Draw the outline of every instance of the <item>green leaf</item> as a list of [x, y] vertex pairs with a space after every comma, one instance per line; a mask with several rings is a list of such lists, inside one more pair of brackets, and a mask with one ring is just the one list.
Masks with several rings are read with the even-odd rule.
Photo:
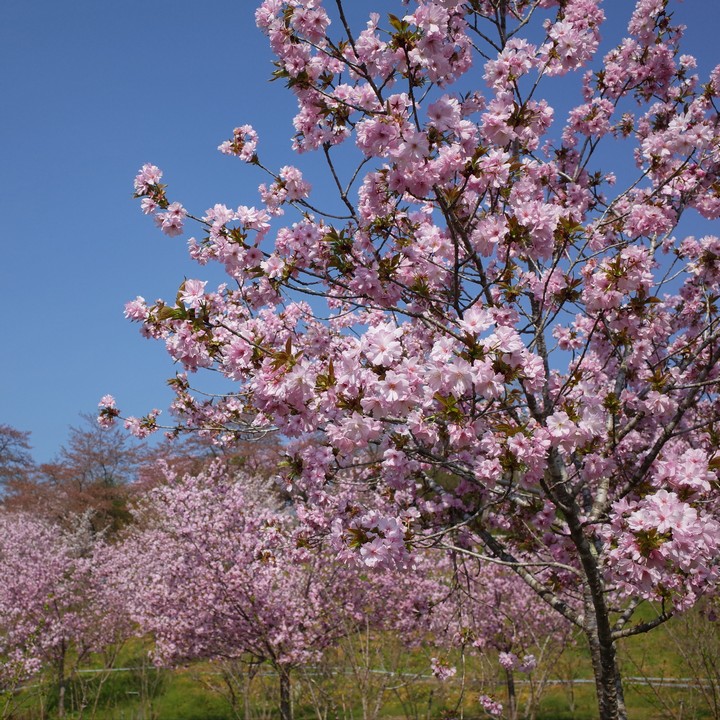
[[399, 32], [403, 32], [410, 28], [409, 27], [408, 23], [402, 20], [395, 15], [391, 13], [388, 16], [388, 20], [390, 24], [393, 28]]

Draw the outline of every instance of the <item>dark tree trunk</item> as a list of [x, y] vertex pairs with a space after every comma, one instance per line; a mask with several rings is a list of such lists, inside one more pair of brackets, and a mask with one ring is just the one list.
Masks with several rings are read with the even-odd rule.
[[513, 671], [510, 669], [506, 669], [506, 682], [508, 697], [508, 720], [517, 720], [518, 716], [517, 705], [517, 699], [515, 687]]
[[[567, 521], [572, 541], [575, 546], [584, 576], [583, 585], [584, 613], [583, 629], [589, 644], [596, 686], [600, 720], [627, 720], [620, 673], [617, 663], [615, 642], [612, 631], [609, 609], [606, 600], [606, 590], [602, 567], [598, 560], [598, 551], [592, 536], [586, 535], [586, 529], [581, 520], [581, 512], [571, 495], [561, 486], [558, 493]], [[557, 453], [551, 453], [551, 461], [554, 466], [555, 476], [560, 480], [564, 479]]]
[[293, 720], [293, 711], [291, 693], [291, 686], [290, 669], [279, 665], [278, 669], [280, 690], [280, 716], [281, 720]]
[[57, 679], [58, 693], [57, 716], [59, 718], [65, 718], [65, 700], [66, 688], [65, 665], [65, 660], [66, 650], [64, 640], [60, 646], [57, 664]]
[[589, 647], [595, 680], [600, 720], [627, 720], [621, 676], [617, 661], [615, 641], [613, 640], [608, 607], [605, 602], [604, 587], [600, 570], [595, 562], [589, 562], [587, 558], [583, 565], [587, 571], [590, 565], [589, 577], [584, 584], [584, 631]]
[[627, 720], [621, 677], [617, 663], [614, 644], [604, 648], [599, 642], [597, 636], [593, 637], [585, 631], [588, 640], [595, 679], [600, 720]]

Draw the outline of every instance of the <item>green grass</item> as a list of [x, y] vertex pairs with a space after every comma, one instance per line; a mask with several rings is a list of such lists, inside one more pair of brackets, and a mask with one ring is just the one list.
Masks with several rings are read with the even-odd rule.
[[[208, 688], [208, 684], [223, 685], [217, 667], [208, 663], [172, 670], [158, 670], [147, 662], [149, 644], [136, 640], [126, 644], [116, 661], [116, 666], [137, 669], [107, 674], [100, 689], [101, 674], [84, 674], [74, 679], [66, 694], [67, 720], [232, 720], [243, 715], [242, 685], [236, 686], [237, 704], [235, 715], [226, 698]], [[679, 678], [697, 675], [673, 638], [684, 637], [692, 630], [703, 643], [711, 636], [720, 648], [719, 634], [714, 622], [696, 626], [695, 631], [683, 618], [644, 635], [629, 638], [620, 645], [619, 654], [624, 676]], [[548, 670], [549, 677], [561, 679], [564, 684], [547, 686], [535, 715], [536, 720], [590, 720], [598, 716], [593, 685], [576, 681], [592, 679], [588, 651], [581, 642], [567, 648]], [[329, 669], [325, 676], [295, 674], [295, 720], [363, 720], [361, 681]], [[458, 677], [445, 684], [427, 678], [384, 693], [380, 717], [384, 720], [445, 720], [458, 714]], [[715, 718], [703, 693], [691, 688], [645, 687], [625, 681], [625, 691], [629, 717], [635, 720], [700, 720]], [[469, 720], [482, 717], [477, 701], [479, 693], [488, 693], [505, 703], [504, 676], [494, 664], [473, 657], [468, 660], [463, 712]], [[39, 682], [18, 698], [21, 707], [12, 717], [16, 720], [51, 720], [56, 717], [57, 693], [49, 682]], [[277, 679], [265, 670], [251, 684], [252, 720], [277, 720]], [[369, 660], [370, 666], [401, 664], [409, 675], [411, 669], [428, 672], [428, 651], [404, 652], [388, 638]], [[369, 675], [370, 700], [387, 678], [381, 675]], [[521, 712], [528, 697], [528, 687], [518, 683], [517, 691]], [[348, 669], [348, 658], [340, 655], [334, 661]], [[91, 711], [97, 697], [97, 713]], [[83, 696], [87, 703], [81, 711]]]

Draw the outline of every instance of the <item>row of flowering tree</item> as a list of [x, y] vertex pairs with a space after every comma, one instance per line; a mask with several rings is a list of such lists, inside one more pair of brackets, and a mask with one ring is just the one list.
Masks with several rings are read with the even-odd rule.
[[[265, 171], [257, 205], [216, 206], [194, 216], [168, 194], [158, 167], [145, 165], [134, 183], [143, 208], [169, 236], [180, 235], [191, 218], [200, 235], [190, 240], [190, 255], [201, 264], [218, 262], [229, 280], [215, 289], [198, 279], [186, 279], [172, 302], [133, 300], [126, 311], [190, 373], [211, 367], [233, 382], [225, 397], [194, 396], [187, 375], [174, 378], [176, 423], [226, 438], [277, 429], [288, 438], [285, 484], [305, 510], [297, 512], [313, 533], [328, 535], [340, 559], [397, 570], [411, 566], [417, 548], [435, 546], [494, 559], [512, 569], [544, 602], [584, 633], [593, 661], [600, 718], [626, 717], [616, 646], [622, 638], [652, 630], [716, 585], [719, 532], [717, 514], [720, 239], [685, 235], [684, 218], [716, 219], [720, 214], [718, 99], [720, 69], [699, 78], [694, 57], [680, 52], [682, 28], [674, 22], [669, 0], [637, 0], [624, 36], [602, 57], [597, 53], [605, 16], [599, 0], [419, 0], [380, 8], [359, 24], [357, 4], [264, 0], [255, 15], [276, 56], [274, 77], [285, 81], [298, 100], [293, 147], [325, 162], [326, 182], [315, 194], [297, 167], [265, 168], [257, 131], [242, 125], [219, 149]], [[140, 435], [158, 427], [156, 411], [128, 422]], [[638, 622], [634, 611], [648, 599], [660, 610]], [[120, 413], [107, 397], [100, 418], [108, 424]]]
[[79, 667], [93, 655], [105, 652], [106, 658], [112, 658], [121, 643], [130, 636], [133, 629], [122, 598], [113, 591], [110, 579], [116, 572], [115, 562], [104, 543], [93, 535], [89, 516], [79, 516], [73, 527], [68, 528], [24, 512], [9, 512], [0, 507], [0, 671], [0, 718], [15, 717], [20, 689], [43, 672], [49, 675], [58, 717], [64, 717], [67, 709], [67, 690]]
[[[122, 642], [134, 635], [149, 639], [153, 661], [167, 667], [208, 660], [226, 672], [235, 712], [251, 717], [250, 683], [232, 686], [232, 673], [244, 664], [252, 674], [265, 665], [278, 677], [280, 719], [292, 720], [292, 677], [300, 669], [309, 670], [324, 663], [332, 675], [342, 671], [337, 652], [357, 668], [358, 657], [347, 657], [349, 647], [370, 633], [379, 658], [386, 643], [399, 642], [407, 654], [421, 657], [420, 675], [431, 671], [441, 680], [453, 677], [460, 644], [500, 662], [508, 674], [510, 718], [516, 718], [512, 670], [531, 671], [547, 643], [562, 645], [568, 628], [554, 624], [535, 596], [498, 567], [468, 568], [450, 554], [417, 556], [414, 570], [401, 573], [379, 570], [368, 575], [358, 566], [339, 563], [329, 549], [311, 542], [291, 511], [271, 499], [278, 496], [265, 480], [234, 469], [227, 462], [215, 461], [198, 473], [185, 474], [164, 463], [156, 473], [156, 486], [137, 497], [133, 523], [111, 544], [93, 532], [89, 516], [78, 517], [72, 529], [29, 514], [0, 509], [0, 573], [6, 580], [0, 587], [0, 693], [4, 703], [0, 717], [12, 717], [23, 687], [49, 675], [58, 718], [70, 712], [96, 714], [101, 691], [78, 693], [79, 670], [102, 653], [112, 663]], [[385, 704], [387, 687], [383, 686], [373, 700], [375, 718]], [[499, 712], [499, 705], [486, 697], [487, 708]], [[368, 665], [370, 672], [384, 669]]]
[[[333, 653], [346, 641], [370, 630], [378, 647], [386, 643], [386, 634], [403, 644], [408, 655], [421, 648], [434, 655], [421, 669], [443, 680], [455, 675], [457, 668], [442, 658], [457, 658], [460, 646], [500, 664], [507, 677], [509, 720], [517, 718], [513, 671], [532, 672], [543, 653], [558, 655], [570, 641], [570, 624], [549, 609], [507, 569], [490, 563], [468, 565], [453, 552], [416, 554], [412, 568], [399, 572], [380, 568], [369, 571], [361, 565], [338, 562], [332, 549], [313, 541], [290, 508], [277, 506], [277, 492], [269, 482], [242, 472], [230, 472], [227, 465], [217, 461], [200, 474], [183, 474], [166, 467], [166, 481], [141, 500], [133, 530], [116, 548], [117, 590], [140, 629], [155, 638], [155, 659], [169, 665], [205, 659], [244, 662], [250, 666], [269, 665], [279, 679], [280, 719], [292, 720], [291, 677], [298, 668], [313, 668], [325, 660], [334, 674]], [[500, 713], [500, 705], [485, 697], [487, 708]], [[381, 692], [377, 699], [378, 712], [385, 700]]]

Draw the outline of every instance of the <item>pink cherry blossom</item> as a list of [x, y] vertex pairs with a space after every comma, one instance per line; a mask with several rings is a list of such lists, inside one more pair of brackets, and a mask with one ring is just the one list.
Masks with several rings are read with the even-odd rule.
[[205, 293], [204, 289], [208, 282], [193, 279], [189, 279], [184, 282], [180, 292], [180, 299], [188, 308], [199, 308], [205, 297]]
[[[210, 294], [201, 280], [188, 280], [175, 300], [128, 303], [126, 314], [199, 381], [197, 394], [183, 375], [173, 379], [177, 433], [196, 429], [218, 441], [277, 430], [289, 441], [279, 484], [291, 493], [299, 521], [312, 541], [329, 543], [338, 559], [369, 573], [410, 571], [423, 545], [441, 546], [511, 567], [519, 584], [586, 637], [597, 681], [598, 715], [604, 719], [625, 719], [617, 642], [656, 627], [718, 587], [717, 426], [720, 422], [719, 239], [685, 235], [688, 221], [719, 218], [717, 68], [703, 78], [666, 1], [636, 1], [624, 38], [596, 0], [526, 3], [411, 2], [400, 18], [374, 13], [360, 22], [327, 14], [321, 1], [264, 0], [255, 17], [275, 57], [274, 74], [295, 97], [292, 150], [320, 158], [328, 181], [311, 186], [293, 163], [274, 169], [260, 153], [254, 128], [241, 124], [220, 150], [240, 157], [261, 173], [258, 205], [215, 205], [201, 216], [189, 255], [202, 266], [217, 263], [229, 282]], [[136, 178], [135, 193], [164, 232], [179, 235], [191, 216], [170, 196], [157, 167], [145, 165]], [[495, 649], [514, 673], [533, 652], [516, 641]], [[212, 370], [230, 383], [225, 394], [202, 394], [203, 370]], [[153, 413], [128, 423], [137, 433], [150, 430]], [[100, 408], [104, 424], [119, 416], [116, 407]], [[598, 55], [601, 34], [610, 49]], [[488, 699], [486, 713], [502, 712]], [[653, 620], [637, 619], [642, 606]]]

